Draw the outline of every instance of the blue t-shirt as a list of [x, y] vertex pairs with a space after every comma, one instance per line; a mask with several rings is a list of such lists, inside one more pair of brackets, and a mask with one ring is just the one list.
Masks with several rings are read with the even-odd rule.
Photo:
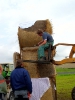
[[47, 32], [43, 32], [43, 35], [42, 36], [43, 40], [47, 40], [47, 42], [53, 42], [54, 41], [52, 36], [48, 33]]

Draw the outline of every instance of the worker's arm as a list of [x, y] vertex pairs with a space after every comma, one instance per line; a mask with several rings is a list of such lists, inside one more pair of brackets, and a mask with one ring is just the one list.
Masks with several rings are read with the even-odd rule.
[[11, 72], [10, 79], [10, 86], [14, 92], [14, 89], [12, 83], [12, 74]]
[[43, 40], [41, 41], [37, 44], [38, 46], [43, 43]]
[[39, 46], [43, 45], [47, 43], [47, 40], [43, 40], [43, 41]]
[[27, 70], [25, 70], [24, 73], [24, 77], [27, 89], [30, 94], [32, 93], [32, 84], [30, 76]]

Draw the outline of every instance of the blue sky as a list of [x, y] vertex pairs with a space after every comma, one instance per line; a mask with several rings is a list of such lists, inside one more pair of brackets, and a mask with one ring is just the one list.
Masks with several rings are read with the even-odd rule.
[[[12, 63], [13, 61], [13, 53], [15, 52], [19, 52], [18, 38], [17, 36], [18, 28], [19, 26], [23, 28], [31, 26], [37, 20], [42, 20], [49, 19], [51, 21], [53, 28], [53, 37], [55, 41], [54, 44], [61, 43], [75, 43], [75, 10], [75, 0], [0, 0], [0, 63], [4, 62], [8, 62]], [[70, 51], [71, 47], [67, 47], [59, 46], [56, 50], [57, 52], [56, 57], [53, 59], [57, 60], [60, 60], [66, 57]]]

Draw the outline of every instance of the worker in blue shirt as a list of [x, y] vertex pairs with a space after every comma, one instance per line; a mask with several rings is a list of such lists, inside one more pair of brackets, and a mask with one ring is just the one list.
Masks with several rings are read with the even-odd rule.
[[29, 100], [29, 94], [33, 93], [32, 92], [32, 84], [30, 76], [28, 72], [23, 66], [22, 60], [18, 60], [17, 62], [17, 66], [16, 67], [12, 72], [10, 78], [10, 83], [15, 96], [15, 100]]
[[38, 29], [37, 34], [40, 36], [42, 36], [42, 41], [40, 41], [37, 45], [39, 46], [38, 53], [38, 60], [46, 60], [46, 59], [45, 55], [44, 50], [48, 49], [48, 48], [50, 44], [53, 45], [54, 41], [53, 37], [47, 32], [43, 32], [43, 30], [42, 29]]

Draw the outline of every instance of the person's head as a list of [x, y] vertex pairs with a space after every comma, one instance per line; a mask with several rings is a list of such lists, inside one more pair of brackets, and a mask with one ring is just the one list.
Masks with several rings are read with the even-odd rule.
[[37, 33], [40, 37], [41, 35], [42, 37], [43, 31], [42, 29], [38, 29], [37, 32]]
[[1, 64], [0, 67], [0, 74], [2, 74], [3, 68]]
[[16, 66], [16, 67], [21, 66], [22, 68], [23, 62], [20, 58], [18, 61], [17, 59]]

